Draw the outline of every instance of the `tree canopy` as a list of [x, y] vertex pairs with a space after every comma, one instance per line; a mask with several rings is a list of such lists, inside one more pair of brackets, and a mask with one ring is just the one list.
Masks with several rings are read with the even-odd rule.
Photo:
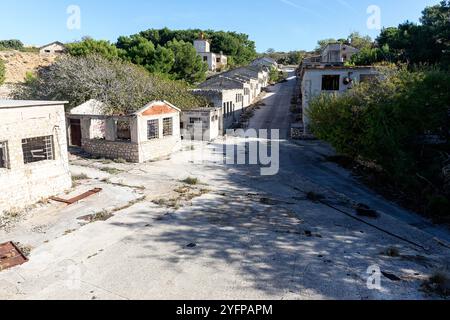
[[11, 40], [0, 40], [0, 50], [9, 49], [15, 50], [19, 50], [23, 49], [24, 45], [23, 44], [20, 40], [13, 39]]
[[136, 111], [152, 100], [167, 100], [181, 109], [187, 109], [206, 106], [207, 102], [201, 98], [193, 95], [188, 91], [189, 87], [182, 82], [168, 80], [149, 73], [144, 68], [119, 59], [109, 59], [97, 54], [76, 57], [70, 55], [62, 57], [50, 66], [39, 69], [37, 77], [18, 88], [14, 94], [17, 99], [68, 100], [70, 109], [90, 99], [96, 99], [105, 103], [109, 108], [105, 110], [108, 114], [123, 115]]
[[165, 29], [150, 29], [131, 36], [120, 36], [115, 44], [102, 40], [97, 40], [87, 37], [81, 41], [67, 45], [69, 53], [74, 56], [84, 56], [95, 53], [103, 56], [108, 59], [120, 58], [141, 66], [151, 72], [173, 80], [184, 80], [192, 84], [203, 81], [206, 77], [207, 66], [196, 52], [193, 43], [202, 34], [212, 42], [211, 50], [218, 53], [222, 52], [229, 57], [229, 66], [244, 65], [252, 61], [256, 56], [255, 43], [249, 40], [248, 35], [232, 32], [205, 30], [171, 30]]
[[414, 23], [407, 21], [401, 24], [397, 27], [390, 27], [382, 30], [376, 41], [377, 46], [371, 50], [362, 51], [359, 55], [354, 56], [354, 63], [369, 62], [374, 63], [382, 61], [398, 62], [407, 63], [412, 65], [425, 64], [433, 65], [436, 64], [448, 69], [450, 62], [450, 1], [443, 1], [439, 4], [424, 9], [419, 24]]

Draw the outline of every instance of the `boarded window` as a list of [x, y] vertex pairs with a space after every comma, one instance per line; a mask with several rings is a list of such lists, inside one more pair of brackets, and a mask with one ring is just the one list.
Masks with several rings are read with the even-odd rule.
[[159, 137], [159, 122], [156, 118], [156, 120], [149, 120], [147, 123], [147, 136], [148, 140], [158, 139]]
[[0, 168], [8, 168], [8, 164], [7, 149], [7, 143], [5, 142], [0, 142]]
[[190, 118], [190, 124], [201, 123], [202, 123], [202, 119], [200, 118]]
[[117, 138], [118, 140], [127, 141], [131, 141], [131, 135], [130, 122], [125, 120], [120, 120], [118, 121], [117, 122]]
[[172, 136], [173, 134], [173, 118], [164, 118], [163, 121], [163, 136], [165, 137]]
[[48, 160], [54, 160], [54, 155], [53, 136], [46, 136], [44, 137], [40, 137], [25, 139], [22, 140], [22, 146], [24, 162], [26, 164], [31, 163]]
[[340, 76], [338, 75], [323, 75], [322, 78], [322, 90], [327, 91], [337, 91], [339, 90], [339, 86]]

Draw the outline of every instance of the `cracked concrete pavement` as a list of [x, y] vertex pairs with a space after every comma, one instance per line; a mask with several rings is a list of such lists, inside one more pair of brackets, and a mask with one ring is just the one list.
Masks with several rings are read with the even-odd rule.
[[[323, 159], [333, 151], [325, 144], [319, 141], [295, 143], [286, 140], [289, 128], [289, 106], [295, 79], [285, 83], [274, 86], [264, 100], [266, 105], [256, 112], [249, 126], [258, 129], [281, 129], [280, 172], [274, 176], [259, 176], [259, 166], [200, 163], [193, 161], [200, 151], [209, 159], [222, 155], [224, 144], [243, 143], [240, 138], [229, 137], [209, 144], [195, 143], [165, 160], [138, 165], [113, 163], [77, 158], [71, 158], [72, 173], [88, 175], [74, 190], [75, 194], [96, 187], [102, 187], [104, 191], [68, 208], [54, 203], [45, 204], [33, 210], [6, 230], [0, 230], [0, 241], [15, 240], [32, 247], [30, 261], [22, 266], [0, 272], [0, 299], [408, 299], [439, 299], [420, 290], [422, 282], [436, 269], [448, 266], [450, 250], [436, 241], [436, 237], [449, 243], [449, 232], [385, 200], [356, 181], [349, 172]], [[352, 218], [351, 204], [356, 201], [366, 203], [380, 212], [380, 218], [363, 220], [426, 248], [420, 248]], [[399, 276], [400, 282], [381, 277], [381, 290], [367, 289], [368, 267], [378, 265], [382, 271]], [[106, 221], [81, 224], [77, 217], [106, 210], [113, 211], [114, 216]], [[175, 208], [158, 200], [180, 199], [180, 187], [205, 191], [180, 201]], [[345, 214], [321, 203], [312, 201], [307, 196], [308, 191], [323, 195], [325, 202], [349, 214]], [[199, 178], [201, 185], [187, 186], [180, 181], [188, 177]], [[382, 253], [393, 246], [400, 252], [400, 257], [390, 257]], [[101, 169], [112, 167], [121, 170], [111, 175]]]

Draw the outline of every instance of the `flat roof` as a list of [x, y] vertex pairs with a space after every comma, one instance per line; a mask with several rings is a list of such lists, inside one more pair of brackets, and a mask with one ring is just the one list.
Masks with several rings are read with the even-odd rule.
[[68, 104], [68, 101], [51, 101], [29, 100], [1, 100], [0, 98], [0, 108], [17, 108], [28, 107], [49, 106], [56, 106]]
[[305, 70], [311, 71], [318, 70], [316, 71], [325, 70], [349, 70], [368, 69], [373, 69], [376, 67], [372, 66], [331, 66], [317, 65], [315, 66], [305, 66]]

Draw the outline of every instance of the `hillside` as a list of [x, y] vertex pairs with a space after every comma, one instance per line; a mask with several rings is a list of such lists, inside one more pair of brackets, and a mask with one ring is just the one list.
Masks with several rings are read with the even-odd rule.
[[31, 72], [35, 71], [38, 67], [51, 65], [55, 61], [57, 56], [53, 55], [41, 55], [38, 53], [27, 52], [23, 52], [12, 50], [6, 51], [0, 51], [0, 58], [5, 62], [6, 68], [6, 84], [15, 84], [24, 82], [25, 77], [27, 72], [31, 71]]

